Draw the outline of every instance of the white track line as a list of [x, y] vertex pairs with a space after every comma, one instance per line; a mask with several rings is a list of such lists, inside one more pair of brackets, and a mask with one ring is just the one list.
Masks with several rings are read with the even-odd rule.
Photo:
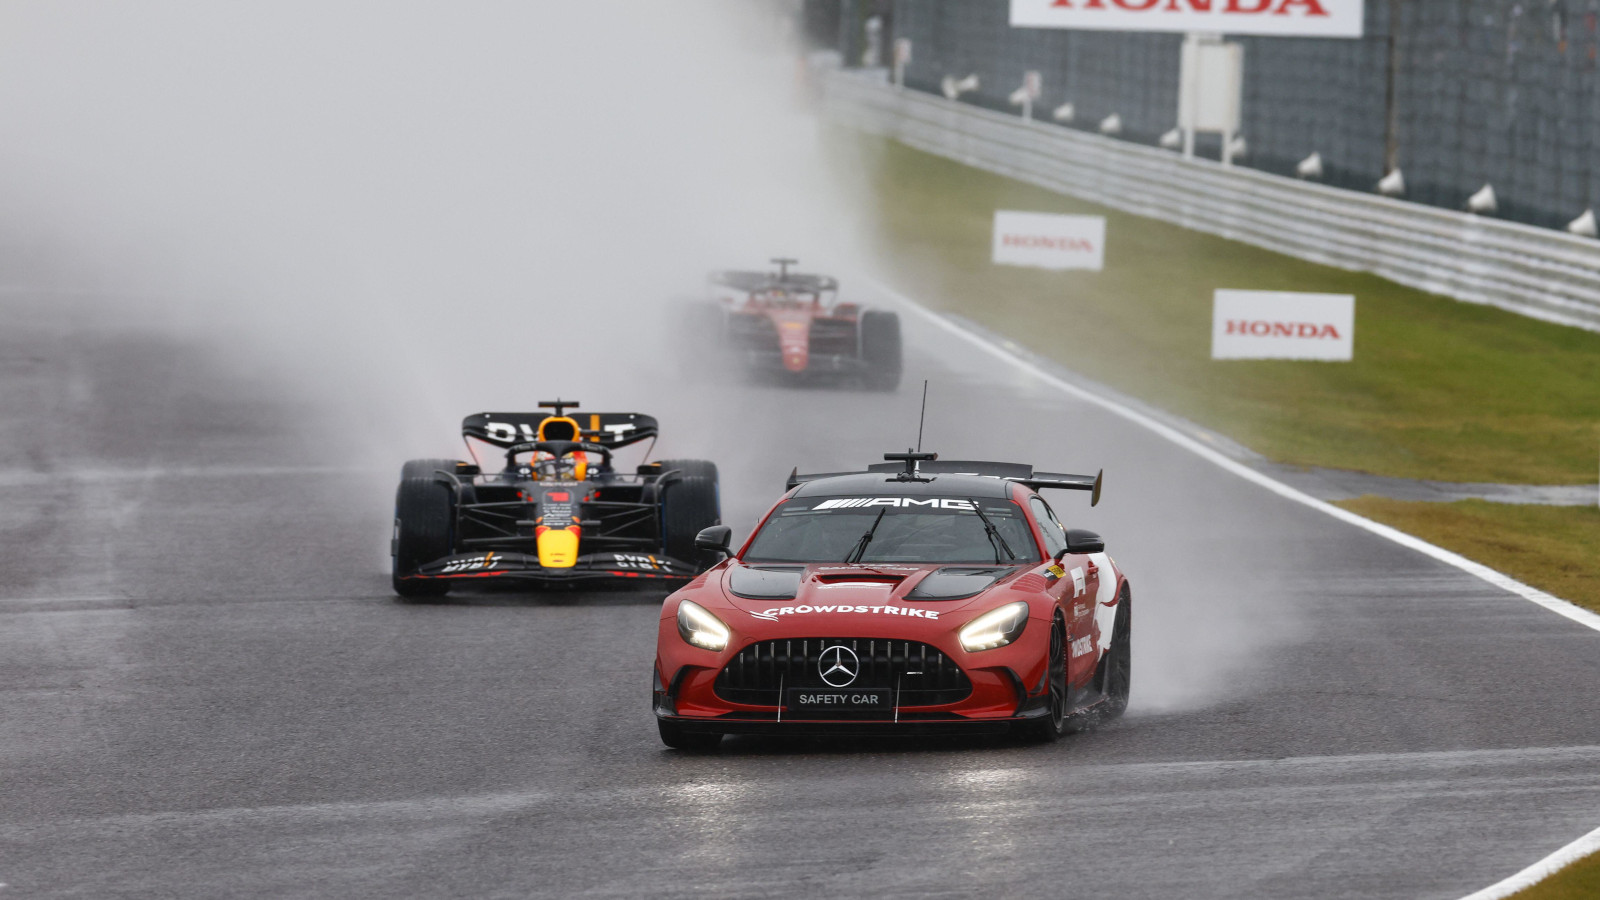
[[874, 286], [903, 306], [941, 329], [1034, 376], [1060, 390], [1142, 427], [1227, 471], [1285, 498], [1309, 507], [1445, 563], [1595, 630], [1600, 632], [1600, 616], [1455, 553], [1328, 503], [1278, 481], [1228, 457], [1148, 415], [1071, 383], [1012, 353], [1001, 346], [971, 332], [882, 283], [874, 282]]
[[1529, 867], [1499, 882], [1467, 896], [1461, 900], [1500, 900], [1523, 890], [1593, 853], [1600, 852], [1600, 827], [1581, 838], [1565, 846]]
[[[1465, 572], [1596, 631], [1600, 631], [1600, 616], [1460, 555], [1318, 499], [1263, 474], [1224, 455], [1144, 413], [1070, 383], [994, 343], [965, 329], [880, 281], [872, 281], [874, 287], [900, 305], [944, 331], [1082, 401], [1090, 403], [1139, 426], [1229, 472], [1289, 500], [1311, 508]], [[1498, 900], [1534, 884], [1572, 862], [1600, 850], [1600, 829], [1596, 829], [1529, 867], [1461, 900]]]

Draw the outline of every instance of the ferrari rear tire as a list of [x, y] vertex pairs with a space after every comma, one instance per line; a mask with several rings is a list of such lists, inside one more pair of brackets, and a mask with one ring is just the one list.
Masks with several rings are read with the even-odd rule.
[[894, 312], [879, 310], [865, 310], [860, 317], [862, 359], [865, 365], [864, 385], [867, 389], [877, 391], [891, 391], [897, 388], [901, 380], [903, 363], [902, 342], [899, 316]]
[[684, 562], [696, 562], [699, 554], [694, 545], [695, 538], [703, 529], [720, 523], [720, 503], [718, 473], [714, 463], [701, 460], [663, 460], [661, 464], [663, 471], [678, 470], [680, 476], [666, 485], [662, 505], [662, 528], [663, 552], [670, 558]]
[[1068, 708], [1067, 665], [1067, 642], [1064, 622], [1058, 613], [1053, 623], [1047, 653], [1047, 678], [1049, 697], [1049, 710], [1047, 715], [1029, 723], [1028, 737], [1036, 742], [1047, 743], [1054, 742], [1070, 731], [1073, 721]]
[[[454, 501], [451, 489], [430, 474], [403, 477], [397, 490], [395, 508], [395, 533], [392, 554], [392, 584], [396, 593], [405, 598], [440, 596], [449, 592], [448, 582], [405, 580], [405, 576], [413, 575], [420, 566], [451, 554], [453, 549]], [[431, 473], [434, 469], [431, 464], [443, 462], [453, 467], [454, 461], [418, 460], [407, 463], [404, 472], [424, 464], [431, 465], [425, 470]]]
[[657, 718], [660, 739], [667, 747], [677, 750], [694, 753], [713, 753], [721, 743], [722, 735], [713, 733], [687, 732], [678, 724]]

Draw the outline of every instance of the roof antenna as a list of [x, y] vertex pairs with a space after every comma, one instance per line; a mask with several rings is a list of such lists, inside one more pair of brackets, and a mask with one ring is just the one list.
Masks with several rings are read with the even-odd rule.
[[787, 270], [789, 266], [797, 264], [799, 260], [792, 258], [775, 258], [769, 261], [779, 267], [778, 280], [781, 282], [787, 280]]
[[916, 452], [920, 453], [922, 443], [925, 420], [927, 395], [928, 389], [928, 380], [925, 378], [922, 396], [921, 413], [919, 419], [919, 427]]

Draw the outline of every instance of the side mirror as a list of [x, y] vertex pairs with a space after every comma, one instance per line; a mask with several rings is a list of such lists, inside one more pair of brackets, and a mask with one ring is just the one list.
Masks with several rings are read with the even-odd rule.
[[1068, 529], [1066, 533], [1067, 546], [1066, 552], [1076, 554], [1098, 553], [1104, 551], [1104, 541], [1097, 533], [1082, 529]]
[[715, 525], [706, 528], [699, 532], [694, 541], [694, 545], [697, 550], [716, 552], [724, 556], [731, 556], [731, 527], [726, 525]]

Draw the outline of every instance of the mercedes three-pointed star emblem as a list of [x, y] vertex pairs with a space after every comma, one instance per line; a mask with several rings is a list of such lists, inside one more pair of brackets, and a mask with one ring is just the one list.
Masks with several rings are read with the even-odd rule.
[[819, 657], [818, 670], [823, 681], [831, 687], [840, 688], [850, 685], [857, 677], [860, 667], [859, 659], [853, 650], [842, 645], [834, 645], [824, 649]]

